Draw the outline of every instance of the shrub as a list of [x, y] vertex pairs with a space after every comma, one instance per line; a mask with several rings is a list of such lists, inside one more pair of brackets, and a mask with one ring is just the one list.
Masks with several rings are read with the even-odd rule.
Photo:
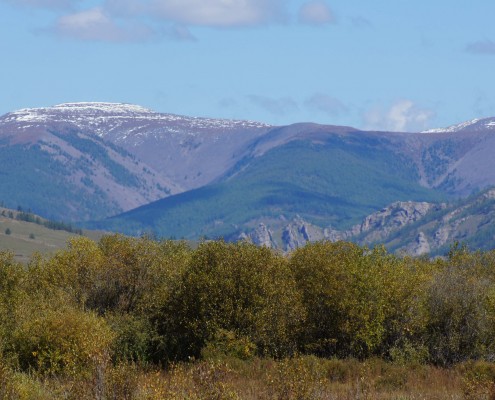
[[233, 357], [242, 360], [246, 360], [254, 357], [257, 349], [256, 345], [250, 341], [248, 337], [237, 337], [234, 332], [221, 329], [216, 332], [211, 340], [207, 342], [201, 353], [203, 359], [211, 359], [209, 360], [221, 359], [225, 357]]
[[157, 327], [169, 354], [164, 356], [173, 358], [186, 359], [190, 357], [199, 357], [204, 346], [221, 330], [233, 332], [236, 338], [245, 338], [255, 345], [261, 355], [281, 356], [293, 352], [296, 346], [296, 339], [303, 317], [303, 313], [292, 276], [284, 258], [275, 254], [271, 250], [246, 243], [232, 244], [221, 242], [208, 242], [200, 245], [193, 255], [190, 264], [183, 277], [173, 292], [170, 301], [157, 321]]
[[430, 286], [426, 294], [426, 304], [428, 316], [426, 333], [429, 345], [430, 361], [436, 364], [447, 365], [472, 359], [486, 358], [493, 357], [494, 352], [495, 326], [495, 296], [492, 278], [488, 274], [477, 255], [458, 255], [453, 259], [447, 261], [442, 269], [434, 275]]
[[98, 273], [101, 269], [103, 264], [103, 257], [100, 250], [95, 242], [88, 238], [82, 237], [74, 237], [69, 240], [67, 249], [56, 253], [52, 258], [44, 259], [38, 255], [32, 258], [28, 267], [29, 271], [28, 276], [31, 293], [40, 296], [36, 301], [43, 302], [57, 302], [68, 303], [73, 306], [78, 307], [82, 310], [87, 308], [91, 298], [101, 283], [98, 279]]
[[43, 374], [75, 374], [85, 370], [94, 365], [106, 362], [110, 354], [111, 345], [114, 335], [103, 319], [89, 312], [83, 312], [71, 309], [63, 310], [47, 310], [41, 315], [25, 320], [14, 333], [14, 347], [18, 357], [20, 367], [24, 370], [33, 370]]
[[378, 271], [367, 254], [367, 250], [351, 243], [337, 242], [339, 243], [322, 242], [307, 245], [295, 251], [290, 258], [290, 266], [295, 276], [298, 287], [302, 294], [303, 302], [307, 312], [307, 321], [301, 343], [306, 351], [325, 356], [366, 356], [380, 344], [384, 333], [383, 323], [385, 319], [383, 290], [378, 283]]
[[0, 345], [0, 358], [11, 350], [12, 340], [12, 333], [17, 325], [20, 318], [20, 315], [23, 311], [23, 303], [27, 297], [24, 285], [26, 275], [25, 271], [21, 265], [15, 262], [13, 253], [8, 252], [0, 252]]
[[317, 358], [309, 356], [303, 357], [287, 358], [278, 362], [275, 376], [270, 379], [271, 389], [273, 394], [272, 398], [283, 400], [297, 400], [301, 399], [314, 400], [326, 398], [324, 396], [325, 381], [324, 370], [321, 364]]
[[481, 361], [477, 361], [475, 362], [469, 362], [461, 364], [457, 368], [462, 375], [462, 389], [464, 398], [468, 400], [483, 399], [491, 399], [495, 398], [495, 364]]
[[115, 362], [135, 362], [141, 365], [149, 361], [149, 355], [152, 331], [151, 327], [147, 321], [131, 314], [107, 314], [105, 318], [115, 335], [115, 338], [112, 347], [113, 358]]

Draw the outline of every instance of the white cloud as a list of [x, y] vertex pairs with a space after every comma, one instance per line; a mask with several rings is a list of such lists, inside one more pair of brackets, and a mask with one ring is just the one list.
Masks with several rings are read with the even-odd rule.
[[389, 109], [385, 110], [378, 108], [373, 108], [364, 114], [365, 129], [371, 129], [402, 132], [403, 131], [421, 131], [427, 128], [429, 123], [436, 114], [431, 110], [418, 107], [413, 101], [405, 99], [395, 102]]
[[138, 41], [147, 39], [153, 36], [153, 32], [145, 26], [141, 25], [129, 25], [124, 27], [120, 26], [100, 7], [96, 7], [91, 9], [63, 16], [58, 18], [52, 30], [55, 34], [70, 37], [81, 40], [118, 42], [129, 41]]
[[282, 116], [282, 115], [286, 115], [299, 110], [297, 103], [290, 97], [277, 98], [277, 99], [264, 96], [255, 95], [251, 95], [247, 98], [254, 104], [270, 113], [270, 114]]
[[19, 6], [66, 10], [65, 14], [58, 17], [51, 28], [37, 30], [41, 32], [50, 32], [62, 37], [68, 37], [80, 40], [117, 42], [142, 41], [161, 37], [182, 41], [197, 41], [190, 29], [195, 26], [202, 26], [218, 28], [232, 28], [253, 26], [284, 21], [287, 16], [287, 5], [289, 0], [98, 0], [91, 2], [98, 5], [91, 8], [81, 10], [81, 4], [88, 4], [88, 0], [0, 0]]
[[152, 9], [165, 19], [188, 25], [199, 25], [217, 27], [226, 27], [255, 25], [273, 21], [279, 18], [283, 10], [283, 1], [279, 0], [152, 0]]
[[131, 16], [144, 15], [153, 18], [184, 26], [235, 27], [252, 26], [282, 20], [285, 15], [287, 0], [107, 0], [106, 6], [112, 13]]
[[335, 98], [322, 93], [316, 93], [305, 101], [305, 106], [313, 110], [324, 113], [332, 117], [335, 117], [347, 112], [348, 112], [348, 108], [339, 100]]
[[322, 25], [324, 24], [335, 23], [336, 19], [329, 6], [325, 1], [319, 0], [312, 0], [302, 5], [299, 11], [299, 20], [301, 23], [313, 25]]

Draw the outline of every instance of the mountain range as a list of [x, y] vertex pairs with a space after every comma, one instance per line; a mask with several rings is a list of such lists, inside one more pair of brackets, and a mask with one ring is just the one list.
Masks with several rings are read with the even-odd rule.
[[[160, 113], [135, 105], [107, 103], [68, 103], [52, 107], [19, 110], [0, 116], [0, 200], [12, 208], [20, 205], [48, 218], [84, 222], [84, 226], [139, 235], [148, 232], [164, 237], [195, 239], [202, 237], [246, 238], [286, 250], [296, 247], [306, 240], [331, 239], [349, 239], [366, 243], [382, 242], [395, 249], [405, 249], [408, 245], [388, 235], [399, 235], [397, 229], [388, 229], [388, 234], [364, 232], [357, 227], [389, 210], [392, 216], [397, 208], [416, 216], [404, 224], [410, 231], [407, 241], [412, 246], [426, 240], [431, 252], [448, 244], [428, 238], [428, 229], [413, 231], [410, 227], [422, 220], [459, 206], [460, 202], [473, 200], [479, 192], [495, 185], [495, 118], [477, 119], [447, 128], [418, 132], [386, 132], [364, 131], [349, 127], [303, 123], [286, 126], [272, 126], [256, 122], [187, 117]], [[409, 252], [420, 254], [426, 252], [425, 244], [422, 251], [409, 248]]]

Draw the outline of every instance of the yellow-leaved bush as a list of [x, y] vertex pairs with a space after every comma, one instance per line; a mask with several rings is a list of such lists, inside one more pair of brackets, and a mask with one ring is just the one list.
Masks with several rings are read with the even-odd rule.
[[42, 374], [76, 374], [102, 363], [106, 363], [109, 358], [114, 334], [107, 324], [104, 319], [90, 312], [84, 312], [70, 308], [58, 310], [46, 310], [22, 322], [13, 333], [13, 343], [20, 367], [25, 370], [32, 370]]
[[202, 348], [210, 341], [218, 337], [219, 332], [229, 332], [240, 340], [247, 340], [255, 346], [259, 355], [281, 356], [293, 353], [296, 349], [298, 336], [305, 316], [300, 300], [300, 296], [285, 258], [268, 249], [245, 243], [230, 244], [218, 241], [201, 244], [193, 254], [188, 267], [172, 294], [171, 298], [156, 321], [158, 331], [163, 339], [163, 357], [171, 357], [181, 359], [200, 356]]

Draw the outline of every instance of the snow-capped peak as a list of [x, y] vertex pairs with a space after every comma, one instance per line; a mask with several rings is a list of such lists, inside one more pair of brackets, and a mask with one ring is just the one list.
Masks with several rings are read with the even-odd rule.
[[190, 117], [171, 114], [159, 113], [147, 108], [137, 105], [122, 103], [90, 102], [73, 102], [60, 104], [50, 107], [21, 109], [4, 115], [1, 119], [5, 122], [38, 124], [48, 122], [68, 122], [81, 127], [90, 127], [99, 133], [98, 128], [105, 126], [105, 130], [112, 129], [116, 124], [120, 125], [122, 120], [151, 123], [155, 122], [183, 124], [193, 127], [206, 129], [217, 128], [248, 127], [268, 127], [269, 125], [252, 121], [243, 121]]
[[154, 113], [154, 111], [150, 109], [138, 105], [122, 103], [94, 102], [76, 102], [72, 103], [65, 103], [57, 105], [51, 108], [64, 112], [82, 112], [82, 113], [90, 111], [104, 112], [114, 114], [120, 114], [125, 113], [129, 114], [136, 113], [144, 114], [149, 113]]
[[81, 102], [77, 103], [67, 103], [56, 105], [52, 107], [32, 108], [21, 109], [10, 113], [5, 116], [6, 121], [29, 122], [36, 122], [45, 121], [49, 119], [54, 119], [58, 120], [74, 116], [92, 117], [105, 115], [122, 116], [149, 115], [155, 112], [151, 110], [140, 106], [130, 104], [118, 103], [88, 102]]
[[186, 137], [210, 135], [215, 135], [220, 132], [227, 132], [231, 130], [258, 129], [265, 129], [270, 127], [269, 125], [252, 121], [234, 120], [190, 117], [172, 114], [160, 113], [138, 105], [119, 103], [91, 102], [71, 102], [43, 108], [28, 108], [15, 111], [0, 117], [0, 122], [10, 126], [9, 131], [15, 130], [21, 132], [33, 129], [44, 129], [55, 126], [68, 126], [106, 138], [111, 136], [113, 141], [119, 143], [131, 141], [135, 146], [152, 137], [159, 141], [170, 135], [180, 135]]
[[473, 130], [478, 131], [488, 129], [495, 129], [495, 118], [486, 118], [482, 119], [479, 118], [467, 121], [458, 124], [443, 128], [437, 128], [424, 131], [421, 133], [454, 133], [456, 132]]

